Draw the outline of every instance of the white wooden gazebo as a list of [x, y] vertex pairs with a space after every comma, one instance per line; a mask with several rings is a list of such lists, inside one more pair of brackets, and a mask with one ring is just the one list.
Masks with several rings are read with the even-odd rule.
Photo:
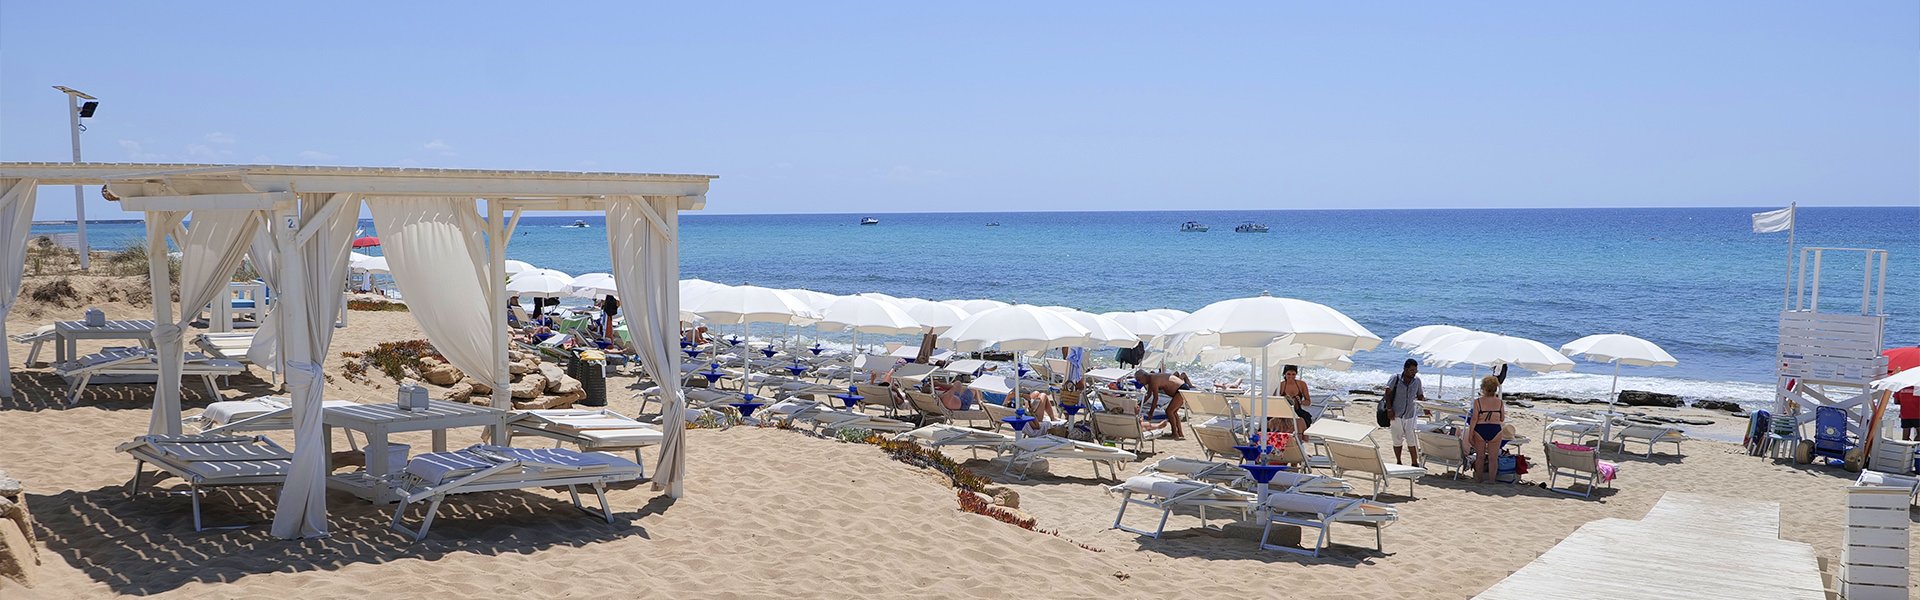
[[[256, 268], [279, 293], [273, 314], [250, 354], [278, 355], [295, 408], [295, 468], [281, 494], [272, 532], [283, 539], [327, 534], [321, 412], [324, 364], [347, 267], [347, 255], [363, 203], [371, 209], [396, 282], [435, 348], [469, 376], [492, 381], [494, 407], [510, 408], [504, 252], [521, 217], [531, 211], [605, 211], [612, 269], [641, 364], [672, 401], [663, 409], [665, 440], [655, 472], [655, 487], [677, 497], [682, 492], [684, 398], [678, 389], [678, 212], [703, 209], [711, 175], [241, 165], [0, 163], [0, 260], [0, 317], [18, 294], [36, 185], [99, 185], [126, 210], [145, 213], [156, 326], [154, 334], [162, 374], [156, 390], [150, 434], [178, 435], [183, 329], [222, 290], [244, 256], [252, 254]], [[167, 237], [181, 250], [180, 311], [172, 308], [168, 286]], [[0, 376], [0, 396], [12, 393]], [[7, 358], [0, 346], [0, 369]]]

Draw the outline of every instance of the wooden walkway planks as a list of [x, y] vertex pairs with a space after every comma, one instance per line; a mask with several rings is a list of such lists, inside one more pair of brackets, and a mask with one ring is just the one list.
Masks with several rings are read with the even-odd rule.
[[1475, 597], [1486, 600], [1611, 598], [1620, 600], [1681, 598], [1761, 600], [1774, 599], [1824, 600], [1826, 592], [1811, 545], [1783, 540], [1772, 534], [1754, 535], [1750, 532], [1778, 531], [1778, 504], [1669, 493], [1658, 503], [1645, 520], [1601, 519], [1586, 524], [1534, 561]]

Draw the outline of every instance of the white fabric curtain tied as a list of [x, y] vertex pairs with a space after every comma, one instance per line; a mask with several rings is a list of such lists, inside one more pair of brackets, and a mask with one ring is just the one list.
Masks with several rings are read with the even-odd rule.
[[200, 312], [224, 291], [245, 254], [247, 245], [260, 221], [255, 211], [204, 209], [192, 212], [192, 222], [183, 239], [177, 239], [182, 249], [182, 267], [178, 316], [174, 323], [156, 323], [154, 334], [160, 372], [149, 431], [153, 434], [180, 435], [180, 377], [184, 362], [183, 330]]
[[483, 233], [487, 229], [475, 212], [472, 198], [446, 197], [442, 198], [378, 198], [368, 199], [392, 277], [409, 305], [432, 310], [416, 310], [412, 313], [436, 350], [461, 371], [483, 382], [499, 382], [505, 375], [494, 361], [492, 332], [498, 317], [489, 308], [491, 270]]
[[277, 319], [285, 340], [287, 387], [293, 406], [295, 450], [294, 465], [280, 494], [271, 533], [282, 539], [320, 537], [328, 534], [325, 500], [327, 468], [325, 429], [323, 425], [324, 378], [322, 369], [334, 331], [332, 325], [342, 299], [339, 288], [346, 275], [350, 241], [358, 222], [359, 199], [347, 194], [300, 194], [301, 227], [297, 232], [272, 228], [279, 253], [281, 314]]
[[[246, 354], [249, 361], [270, 371], [278, 371], [278, 335], [279, 327], [275, 307], [267, 306], [261, 315], [250, 346]], [[280, 283], [278, 279], [280, 261], [272, 227], [262, 227], [257, 230], [250, 243], [247, 256], [261, 279], [273, 293], [278, 293]]]
[[[35, 202], [37, 181], [32, 179], [0, 179], [0, 338], [6, 335], [5, 318], [15, 303], [20, 292], [22, 275], [26, 265], [25, 255]], [[11, 360], [7, 343], [0, 340], [0, 398], [10, 398], [14, 395], [11, 380]]]
[[679, 263], [677, 243], [677, 205], [671, 200], [627, 197], [609, 199], [606, 217], [612, 270], [627, 320], [635, 353], [648, 376], [660, 386], [663, 412], [662, 428], [665, 435], [653, 479], [653, 488], [676, 498], [683, 494], [684, 466], [684, 442], [686, 402], [679, 384], [681, 355], [674, 343], [678, 339], [679, 309]]

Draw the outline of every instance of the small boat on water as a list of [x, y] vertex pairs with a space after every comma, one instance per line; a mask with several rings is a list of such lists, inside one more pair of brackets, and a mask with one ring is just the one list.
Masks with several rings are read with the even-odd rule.
[[986, 224], [986, 226], [991, 227], [997, 227], [1001, 225], [999, 222], [990, 222]]
[[1268, 233], [1270, 228], [1266, 225], [1252, 222], [1247, 222], [1236, 226], [1235, 231], [1239, 233]]
[[571, 228], [587, 228], [591, 226], [583, 220], [577, 220], [572, 224], [565, 226]]
[[877, 225], [880, 221], [876, 218], [870, 217], [865, 217], [860, 220], [860, 225]]
[[1180, 228], [1180, 232], [1207, 232], [1210, 228], [1206, 225], [1196, 221], [1187, 221], [1182, 224]]

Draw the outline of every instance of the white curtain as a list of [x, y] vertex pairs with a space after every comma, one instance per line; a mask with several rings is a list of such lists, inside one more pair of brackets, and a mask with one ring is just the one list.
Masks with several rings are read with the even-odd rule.
[[497, 391], [504, 389], [507, 374], [495, 361], [493, 330], [500, 319], [489, 308], [491, 260], [485, 248], [484, 232], [488, 229], [474, 209], [474, 199], [461, 197], [435, 197], [427, 198], [368, 198], [392, 277], [432, 345], [456, 367], [477, 380], [493, 382]]
[[665, 490], [670, 497], [679, 497], [683, 493], [684, 463], [685, 399], [680, 388], [680, 353], [677, 348], [679, 316], [679, 263], [677, 241], [678, 199], [628, 198], [611, 198], [606, 215], [612, 269], [636, 354], [649, 377], [659, 385], [664, 402], [662, 428], [665, 436], [653, 480], [655, 490]]
[[326, 433], [322, 423], [324, 392], [323, 367], [334, 330], [334, 317], [343, 298], [338, 288], [346, 273], [350, 242], [358, 222], [359, 199], [347, 194], [302, 194], [296, 230], [288, 228], [282, 219], [269, 228], [284, 252], [276, 262], [285, 286], [276, 288], [282, 310], [275, 320], [280, 322], [287, 347], [287, 386], [293, 402], [295, 447], [294, 466], [280, 494], [271, 533], [282, 539], [327, 536], [326, 506]]
[[[149, 431], [153, 434], [180, 435], [180, 379], [184, 361], [183, 332], [188, 323], [226, 289], [246, 252], [247, 245], [260, 221], [258, 212], [250, 210], [199, 209], [193, 212], [184, 240], [180, 240], [182, 269], [177, 319], [156, 323], [154, 337], [160, 372]], [[148, 259], [164, 261], [168, 258], [163, 254]]]
[[[280, 283], [278, 279], [280, 262], [275, 234], [276, 228], [265, 227], [257, 230], [248, 249], [248, 257], [255, 270], [271, 292], [278, 295]], [[278, 372], [278, 319], [274, 307], [262, 307], [264, 311], [259, 318], [260, 322], [255, 330], [247, 355], [249, 361], [270, 371]]]
[[33, 179], [0, 179], [0, 398], [11, 398], [13, 394], [8, 346], [4, 339], [6, 334], [5, 319], [20, 293], [22, 273], [26, 267], [25, 253], [34, 209], [37, 181]]

